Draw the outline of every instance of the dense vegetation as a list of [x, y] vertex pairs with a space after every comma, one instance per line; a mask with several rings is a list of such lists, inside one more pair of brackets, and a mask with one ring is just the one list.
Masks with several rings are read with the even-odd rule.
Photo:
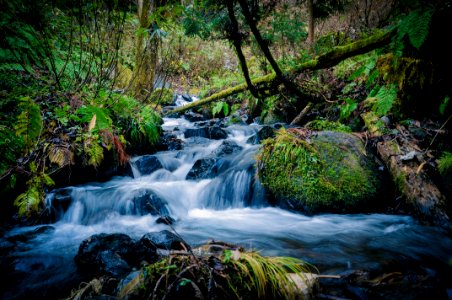
[[[45, 208], [45, 195], [51, 188], [105, 179], [120, 174], [132, 155], [154, 152], [162, 147], [162, 116], [191, 109], [210, 118], [230, 116], [231, 123], [245, 113], [262, 124], [287, 123], [297, 128], [279, 130], [275, 137], [265, 140], [257, 159], [258, 173], [264, 185], [275, 199], [288, 202], [291, 208], [310, 213], [330, 211], [343, 213], [367, 211], [374, 203], [381, 185], [380, 176], [373, 173], [377, 169], [366, 153], [378, 154], [389, 169], [394, 193], [408, 199], [405, 205], [433, 224], [449, 227], [414, 204], [421, 197], [410, 192], [413, 174], [438, 186], [442, 195], [438, 207], [448, 215], [451, 211], [452, 144], [450, 137], [452, 106], [452, 58], [445, 42], [444, 30], [452, 27], [452, 4], [449, 0], [425, 1], [311, 1], [282, 0], [274, 1], [122, 1], [106, 0], [84, 1], [59, 1], [0, 0], [0, 167], [0, 197], [2, 201], [2, 225], [20, 221], [30, 224], [39, 222]], [[291, 265], [280, 258], [271, 264], [260, 256], [244, 252], [240, 254], [246, 261], [231, 258], [228, 251], [216, 258], [237, 275], [224, 275], [231, 295], [254, 293], [263, 298], [266, 291], [275, 297], [292, 297], [291, 289], [276, 291], [274, 287], [285, 278], [275, 265]], [[179, 275], [165, 267], [166, 261], [160, 261], [143, 269], [135, 283], [150, 286], [160, 282], [162, 272], [167, 280], [180, 280]], [[416, 153], [410, 174], [391, 158], [403, 148]], [[175, 93], [195, 95], [204, 99], [180, 109], [170, 110]], [[189, 277], [201, 287], [212, 269], [201, 267], [212, 262], [197, 262], [200, 278]], [[192, 265], [191, 257], [183, 257], [167, 263], [180, 271]], [[343, 139], [333, 145], [312, 133], [319, 131], [335, 131], [335, 139]], [[265, 276], [255, 270], [261, 268], [274, 273], [269, 286], [259, 286]], [[355, 152], [345, 153], [354, 139], [364, 141], [366, 148], [359, 146]], [[241, 291], [230, 288], [249, 279], [252, 283]], [[164, 296], [164, 292], [149, 289], [135, 293]], [[391, 150], [376, 144], [395, 140]], [[292, 271], [299, 272], [298, 265], [292, 263]]]

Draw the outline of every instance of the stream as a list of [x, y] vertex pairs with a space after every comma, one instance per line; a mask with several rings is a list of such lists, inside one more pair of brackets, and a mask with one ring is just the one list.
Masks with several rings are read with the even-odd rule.
[[[303, 259], [314, 265], [324, 274], [337, 274], [349, 270], [384, 270], [392, 265], [402, 269], [407, 266], [415, 266], [432, 272], [450, 274], [452, 255], [452, 240], [440, 228], [423, 226], [409, 216], [378, 214], [363, 214], [345, 215], [327, 214], [308, 216], [274, 207], [268, 203], [265, 192], [255, 176], [254, 158], [259, 146], [247, 143], [248, 139], [256, 133], [260, 125], [231, 125], [225, 128], [228, 138], [215, 140], [201, 137], [184, 137], [184, 131], [197, 128], [196, 124], [181, 118], [164, 118], [163, 130], [173, 133], [183, 141], [183, 150], [159, 152], [153, 155], [162, 166], [146, 175], [136, 166], [141, 157], [132, 158], [131, 163], [134, 177], [115, 177], [104, 183], [92, 183], [66, 188], [71, 200], [66, 209], [58, 211], [56, 223], [30, 227], [19, 227], [7, 232], [2, 240], [2, 247], [15, 237], [18, 241], [2, 260], [2, 285], [0, 297], [4, 299], [49, 298], [55, 293], [48, 290], [73, 287], [78, 277], [73, 259], [82, 240], [96, 233], [124, 233], [138, 240], [145, 233], [171, 229], [168, 225], [155, 223], [159, 216], [143, 212], [133, 200], [149, 191], [161, 200], [164, 211], [176, 221], [172, 226], [191, 246], [201, 245], [212, 239], [240, 245], [248, 249], [258, 250], [262, 255], [291, 256]], [[209, 178], [186, 180], [197, 160], [214, 159], [214, 167], [210, 168]], [[51, 192], [46, 197], [48, 205], [55, 201], [55, 193]], [[225, 141], [231, 147], [224, 150]]]

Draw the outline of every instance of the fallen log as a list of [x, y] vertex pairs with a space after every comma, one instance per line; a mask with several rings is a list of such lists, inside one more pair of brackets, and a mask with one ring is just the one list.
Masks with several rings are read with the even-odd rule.
[[[396, 30], [392, 30], [384, 33], [376, 34], [368, 38], [351, 43], [347, 45], [334, 47], [332, 50], [309, 61], [301, 64], [289, 71], [284, 73], [282, 77], [291, 77], [308, 70], [316, 70], [331, 67], [346, 59], [357, 55], [366, 53], [383, 46], [389, 43]], [[245, 82], [236, 86], [223, 90], [208, 97], [163, 113], [166, 115], [174, 113], [179, 113], [206, 104], [246, 91], [249, 87]], [[259, 86], [263, 84], [274, 86], [282, 82], [280, 78], [274, 73], [253, 79], [251, 82], [254, 86]]]
[[446, 212], [446, 199], [424, 169], [425, 163], [421, 149], [412, 141], [402, 137], [396, 139], [384, 141], [377, 143], [377, 150], [381, 158], [386, 165], [396, 186], [398, 193], [400, 193], [408, 207], [410, 208], [416, 217], [422, 221], [442, 227], [450, 231], [452, 229], [449, 217]]

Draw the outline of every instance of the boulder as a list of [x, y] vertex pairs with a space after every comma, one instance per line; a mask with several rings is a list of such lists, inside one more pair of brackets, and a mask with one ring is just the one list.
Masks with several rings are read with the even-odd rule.
[[266, 125], [265, 125], [261, 127], [256, 134], [250, 137], [247, 141], [247, 143], [252, 144], [258, 144], [262, 141], [268, 138], [273, 138], [275, 135], [275, 129], [270, 126]]
[[143, 236], [138, 243], [144, 245], [148, 247], [155, 247], [159, 249], [170, 250], [185, 250], [190, 249], [190, 246], [177, 235], [167, 230], [164, 230], [159, 232], [154, 232], [148, 233]]
[[198, 159], [188, 173], [186, 177], [187, 180], [193, 180], [208, 179], [213, 178], [219, 174], [223, 170], [227, 167], [227, 161], [219, 158], [215, 158], [209, 157], [211, 158], [204, 158]]
[[383, 201], [376, 201], [381, 184], [380, 173], [370, 153], [366, 153], [364, 145], [360, 139], [351, 134], [340, 132], [326, 131], [314, 133], [309, 136], [297, 136], [297, 130], [292, 129], [286, 130], [282, 128], [271, 142], [264, 145], [258, 157], [259, 175], [263, 184], [273, 195], [277, 203], [281, 206], [308, 213], [330, 212], [339, 213], [365, 212], [378, 209]]
[[189, 121], [192, 122], [197, 122], [206, 120], [206, 117], [204, 115], [190, 111], [184, 113], [184, 118]]
[[218, 126], [214, 126], [210, 127], [190, 128], [189, 128], [185, 130], [184, 135], [185, 138], [196, 137], [202, 137], [216, 140], [223, 139], [227, 138], [227, 132]]
[[155, 171], [156, 170], [163, 168], [162, 164], [161, 163], [156, 156], [150, 155], [145, 155], [140, 157], [134, 162], [136, 167], [142, 176], [143, 175], [148, 175]]
[[[165, 151], [169, 150], [170, 151], [181, 150], [183, 146], [183, 142], [175, 135], [170, 133], [164, 133], [161, 137], [159, 141], [159, 150], [161, 151]], [[177, 129], [176, 127], [175, 130]]]
[[242, 150], [243, 148], [233, 141], [229, 140], [224, 140], [220, 146], [215, 150], [213, 154], [218, 157], [223, 157], [231, 154], [236, 153]]
[[169, 212], [167, 206], [167, 202], [157, 195], [154, 191], [150, 190], [143, 190], [138, 192], [138, 194], [134, 197], [133, 201], [135, 210], [134, 213], [138, 215], [143, 215], [148, 214], [162, 216], [169, 216]]
[[132, 269], [127, 260], [134, 256], [133, 250], [135, 243], [129, 236], [120, 233], [110, 234], [101, 233], [92, 236], [86, 239], [80, 244], [78, 252], [74, 259], [78, 268], [84, 271], [97, 275], [108, 275], [117, 278], [126, 274]]

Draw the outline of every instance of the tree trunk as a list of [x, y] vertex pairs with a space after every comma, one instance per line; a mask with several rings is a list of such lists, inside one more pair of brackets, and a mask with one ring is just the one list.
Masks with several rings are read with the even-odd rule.
[[[331, 67], [348, 58], [371, 51], [389, 43], [395, 31], [393, 30], [385, 33], [381, 33], [370, 37], [347, 45], [335, 47], [327, 53], [307, 62], [301, 64], [285, 73], [283, 76], [294, 76], [306, 70], [316, 70]], [[223, 90], [208, 97], [170, 111], [166, 112], [166, 114], [179, 113], [198, 106], [210, 103], [247, 90], [247, 84], [245, 83]], [[274, 86], [279, 84], [282, 82], [276, 77], [275, 72], [252, 80], [252, 84], [255, 86], [269, 85]]]
[[[135, 67], [131, 85], [133, 90], [133, 95], [139, 99], [144, 99], [152, 92], [153, 88], [155, 74], [155, 70], [157, 62], [158, 40], [156, 37], [149, 38], [151, 37], [143, 32], [140, 32], [136, 39]], [[138, 13], [139, 27], [141, 31], [148, 30], [150, 26], [149, 17], [154, 8], [154, 1], [148, 0], [138, 0]]]
[[312, 45], [314, 40], [314, 17], [313, 4], [313, 0], [307, 0], [308, 21], [308, 36], [307, 41], [309, 45]]
[[228, 16], [231, 22], [232, 27], [229, 34], [229, 38], [233, 44], [238, 58], [243, 75], [249, 90], [254, 97], [259, 98], [257, 90], [253, 85], [250, 78], [249, 71], [247, 66], [246, 59], [242, 51], [241, 44], [242, 46], [242, 38], [239, 31], [238, 22], [235, 16], [233, 5], [233, 1], [227, 1]]

